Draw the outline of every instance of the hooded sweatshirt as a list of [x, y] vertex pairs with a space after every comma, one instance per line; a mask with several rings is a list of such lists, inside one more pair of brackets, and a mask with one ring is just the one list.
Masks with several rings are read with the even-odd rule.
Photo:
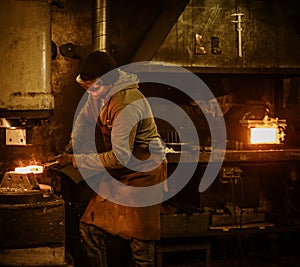
[[[104, 168], [107, 170], [120, 169], [126, 166], [141, 171], [143, 167], [140, 161], [135, 161], [133, 156], [136, 148], [140, 148], [146, 151], [150, 149], [152, 154], [157, 156], [155, 160], [161, 162], [165, 155], [165, 148], [161, 142], [149, 103], [142, 93], [138, 89], [138, 79], [136, 75], [128, 73], [118, 69], [119, 77], [110, 90], [101, 99], [96, 99], [89, 95], [86, 103], [79, 114], [73, 129], [72, 138], [80, 143], [79, 155], [76, 155], [76, 163], [78, 167], [91, 170], [100, 171]], [[91, 139], [97, 121], [110, 132], [110, 145], [106, 143], [106, 151], [102, 153], [86, 153], [85, 148], [90, 146]], [[148, 160], [147, 165], [151, 164]]]

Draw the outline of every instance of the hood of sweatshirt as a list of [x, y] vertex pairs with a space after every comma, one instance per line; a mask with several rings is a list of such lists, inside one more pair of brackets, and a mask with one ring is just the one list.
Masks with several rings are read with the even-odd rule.
[[115, 83], [114, 82], [113, 86], [109, 92], [108, 91], [107, 97], [109, 98], [115, 94], [117, 92], [123, 90], [137, 89], [139, 86], [138, 87], [139, 80], [136, 74], [129, 73], [121, 70], [119, 69], [116, 70], [119, 72], [119, 77]]

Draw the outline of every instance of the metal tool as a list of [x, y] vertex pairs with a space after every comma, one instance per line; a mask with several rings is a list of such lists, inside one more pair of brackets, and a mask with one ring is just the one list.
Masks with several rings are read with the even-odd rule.
[[216, 6], [212, 8], [212, 11], [206, 23], [205, 24], [201, 34], [196, 33], [195, 36], [195, 54], [198, 55], [203, 55], [207, 54], [207, 52], [204, 46], [203, 37], [207, 35], [206, 34], [208, 30], [214, 22], [218, 16], [221, 9], [220, 9], [219, 5], [216, 5]]
[[47, 162], [41, 165], [44, 167], [44, 169], [48, 169], [59, 164], [59, 162], [57, 161], [53, 161], [51, 162]]
[[241, 23], [243, 22], [241, 17], [245, 15], [242, 13], [235, 13], [230, 16], [232, 16], [236, 17], [236, 20], [235, 20], [231, 22], [236, 23], [236, 28], [238, 35], [238, 57], [242, 58], [242, 27]]
[[220, 55], [222, 52], [222, 50], [219, 46], [219, 38], [214, 36], [212, 37], [211, 38], [211, 53], [215, 55]]
[[196, 33], [195, 36], [195, 54], [198, 55], [203, 55], [207, 54], [207, 52], [204, 47], [202, 39], [202, 35]]

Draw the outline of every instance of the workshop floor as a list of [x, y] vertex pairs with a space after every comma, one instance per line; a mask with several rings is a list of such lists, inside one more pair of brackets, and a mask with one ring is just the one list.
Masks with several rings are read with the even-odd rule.
[[[283, 257], [280, 259], [266, 259], [254, 258], [250, 261], [246, 259], [220, 259], [216, 260], [212, 259], [211, 267], [300, 267], [300, 256], [289, 256], [287, 257]], [[164, 267], [206, 267], [204, 260], [198, 259], [188, 259], [190, 260], [185, 259], [173, 261], [169, 260], [164, 261]]]
[[[263, 240], [257, 240], [252, 244], [245, 246], [245, 244], [241, 245], [240, 243], [233, 246], [227, 243], [217, 247], [212, 247], [211, 263], [211, 267], [300, 267], [300, 249], [295, 240], [289, 238], [288, 240], [274, 240], [270, 243], [267, 243]], [[164, 255], [164, 267], [205, 267], [205, 258], [204, 253], [198, 252], [184, 252], [180, 253], [169, 253]]]
[[[282, 233], [279, 235], [273, 234], [269, 235], [247, 236], [247, 241], [245, 242], [236, 237], [231, 239], [223, 238], [212, 240], [211, 245], [211, 267], [300, 267], [300, 247], [299, 249], [300, 232], [296, 233]], [[186, 251], [184, 252], [174, 252], [164, 253], [163, 258], [163, 267], [206, 267], [205, 262], [205, 251]], [[75, 267], [86, 267], [86, 263], [80, 262], [79, 264], [75, 264]]]

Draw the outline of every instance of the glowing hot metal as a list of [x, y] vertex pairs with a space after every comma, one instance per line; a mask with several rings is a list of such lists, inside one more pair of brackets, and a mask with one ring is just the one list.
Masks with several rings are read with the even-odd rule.
[[16, 173], [26, 174], [31, 173], [36, 174], [43, 173], [44, 169], [43, 166], [35, 165], [28, 165], [30, 166], [20, 167], [16, 167], [15, 170]]
[[277, 138], [277, 128], [250, 128], [250, 143], [253, 144], [279, 144], [280, 142], [279, 138]]

